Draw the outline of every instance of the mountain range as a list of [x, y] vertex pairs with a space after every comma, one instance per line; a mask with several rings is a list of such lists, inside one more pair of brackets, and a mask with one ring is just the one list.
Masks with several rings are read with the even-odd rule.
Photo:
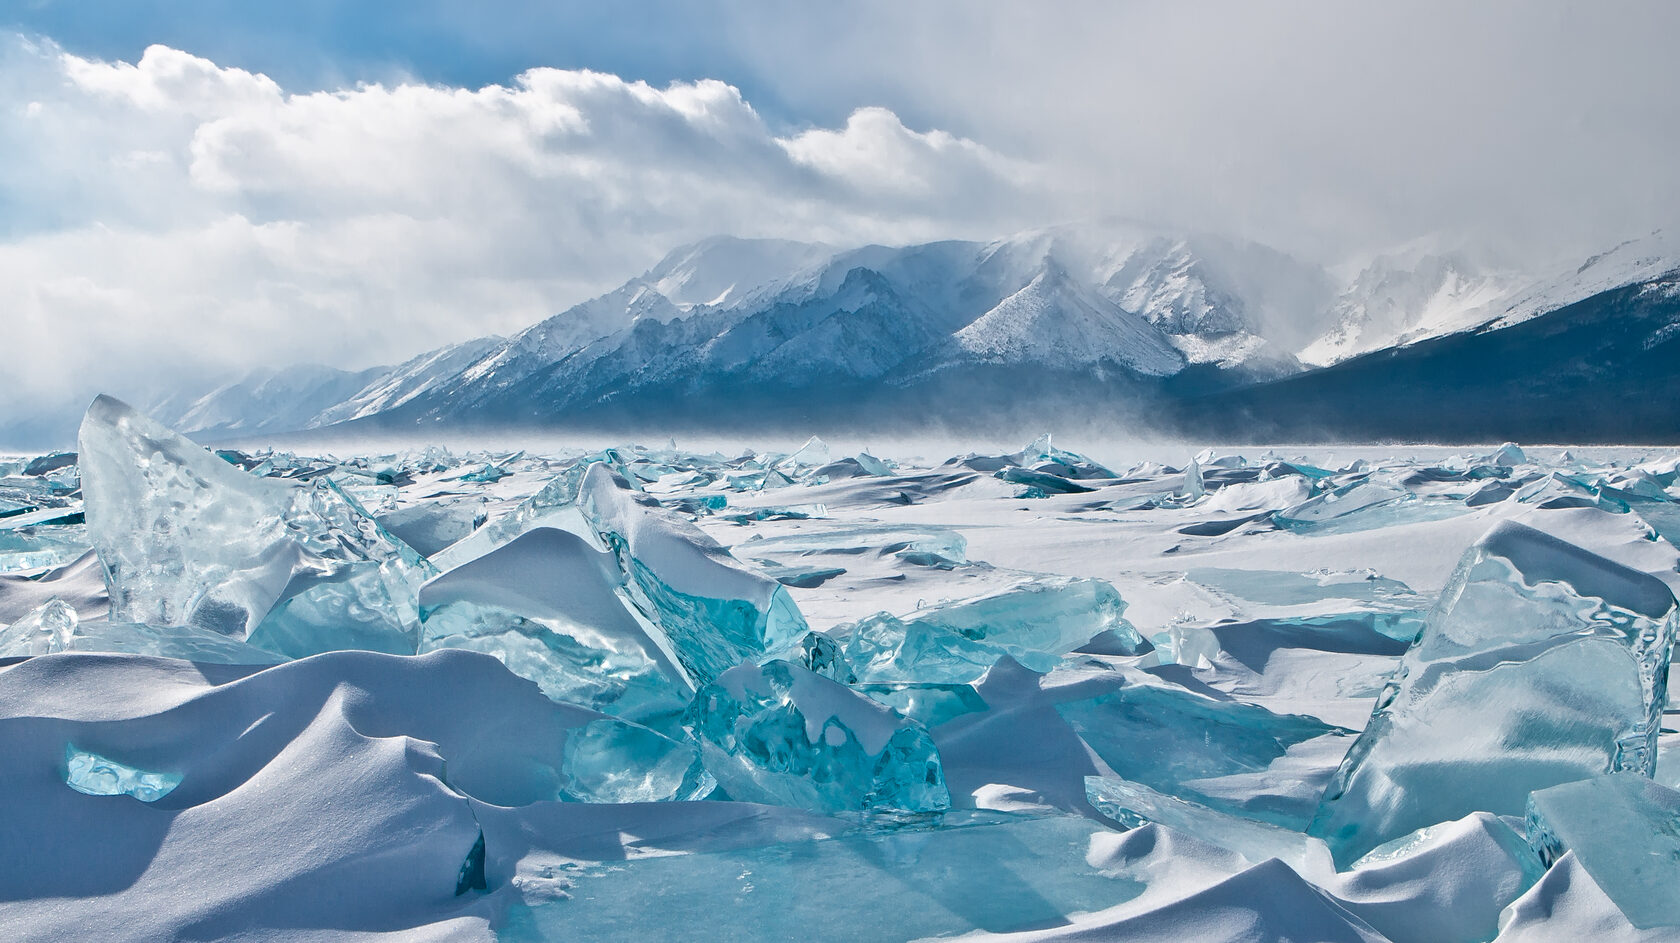
[[669, 429], [687, 424], [722, 430], [785, 425], [878, 429], [889, 423], [979, 427], [1077, 411], [1124, 427], [1226, 438], [1637, 441], [1680, 440], [1680, 242], [1659, 231], [1553, 272], [1524, 273], [1414, 246], [1381, 256], [1346, 277], [1253, 242], [1130, 226], [1038, 229], [996, 241], [841, 249], [813, 243], [719, 237], [681, 248], [624, 285], [507, 337], [478, 338], [423, 354], [400, 365], [352, 372], [311, 365], [260, 371], [200, 394], [173, 394], [147, 404], [159, 419], [202, 436], [228, 438], [315, 429], [392, 432], [466, 428]]

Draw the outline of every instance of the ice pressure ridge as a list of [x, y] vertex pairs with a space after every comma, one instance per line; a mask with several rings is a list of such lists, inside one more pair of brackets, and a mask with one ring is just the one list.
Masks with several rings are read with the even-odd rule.
[[[0, 722], [10, 835], [47, 851], [7, 885], [18, 920], [48, 919], [47, 901], [87, 892], [130, 919], [104, 935], [232, 932], [218, 914], [277, 925], [289, 908], [265, 888], [335, 887], [332, 901], [383, 900], [380, 913], [320, 903], [312, 925], [348, 929], [441, 927], [507, 939], [705, 934], [776, 940], [816, 919], [846, 921], [860, 939], [1074, 927], [1157, 938], [1236, 907], [1266, 936], [1372, 940], [1523, 939], [1567, 911], [1659, 930], [1679, 920], [1660, 893], [1675, 885], [1675, 736], [1662, 732], [1673, 644], [1679, 460], [1532, 455], [1515, 446], [1428, 460], [1200, 454], [1184, 464], [1108, 466], [1040, 439], [1017, 453], [896, 462], [811, 441], [787, 453], [703, 454], [628, 446], [563, 456], [425, 450], [358, 458], [206, 450], [104, 397], [88, 411], [78, 451], [0, 467], [0, 642]], [[193, 901], [160, 891], [219, 855], [234, 860], [290, 831], [300, 836]], [[724, 893], [751, 902], [752, 926], [709, 925], [705, 903]], [[647, 895], [694, 904], [680, 930], [622, 902]], [[148, 836], [105, 857], [103, 885], [81, 866], [113, 832]], [[795, 906], [785, 899], [816, 876], [839, 890]], [[318, 834], [348, 808], [357, 827]], [[44, 837], [51, 821], [94, 823]]]

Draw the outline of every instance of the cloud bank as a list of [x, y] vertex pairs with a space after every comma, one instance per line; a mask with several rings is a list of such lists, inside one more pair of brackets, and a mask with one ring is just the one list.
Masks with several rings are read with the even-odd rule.
[[407, 82], [293, 95], [266, 77], [157, 45], [133, 63], [90, 61], [48, 44], [13, 38], [0, 61], [5, 108], [0, 134], [19, 145], [9, 156], [0, 197], [12, 210], [0, 249], [0, 302], [11, 338], [32, 356], [12, 359], [5, 397], [15, 409], [84, 392], [89, 384], [138, 388], [149, 378], [295, 360], [362, 367], [470, 336], [515, 330], [633, 275], [677, 244], [720, 233], [853, 243], [991, 235], [1038, 218], [1050, 197], [1035, 166], [947, 132], [911, 129], [885, 108], [860, 108], [841, 126], [776, 133], [730, 85], [707, 79], [659, 88], [597, 72], [534, 68], [505, 85], [466, 89]]

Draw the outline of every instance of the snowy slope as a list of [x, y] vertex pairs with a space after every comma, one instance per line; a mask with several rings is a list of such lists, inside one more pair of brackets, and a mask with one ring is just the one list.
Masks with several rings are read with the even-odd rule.
[[1460, 254], [1398, 253], [1380, 257], [1361, 273], [1335, 303], [1332, 328], [1300, 351], [1301, 361], [1318, 367], [1364, 353], [1413, 344], [1427, 339], [1470, 330], [1507, 328], [1596, 295], [1630, 285], [1649, 282], [1680, 271], [1680, 239], [1661, 230], [1623, 243], [1578, 263], [1569, 263], [1545, 274], [1521, 273], [1477, 263]]
[[1074, 281], [1063, 269], [1049, 260], [1029, 284], [953, 335], [959, 347], [982, 362], [996, 363], [1073, 365], [1110, 360], [1145, 375], [1168, 376], [1181, 369], [1181, 358], [1154, 326]]
[[1509, 293], [1515, 280], [1511, 273], [1485, 272], [1460, 255], [1428, 255], [1414, 256], [1385, 255], [1373, 261], [1339, 297], [1331, 311], [1335, 326], [1300, 352], [1302, 362], [1321, 366], [1373, 350], [1407, 343], [1471, 326], [1479, 313]]

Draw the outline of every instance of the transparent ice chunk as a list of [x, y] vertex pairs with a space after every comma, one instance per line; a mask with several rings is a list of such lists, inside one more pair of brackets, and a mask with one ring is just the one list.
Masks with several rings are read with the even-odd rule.
[[75, 609], [61, 599], [55, 597], [0, 630], [0, 657], [36, 656], [67, 650], [77, 629], [78, 615]]
[[1122, 615], [1126, 605], [1116, 590], [1104, 580], [1047, 576], [977, 598], [924, 608], [903, 619], [882, 612], [850, 625], [845, 652], [860, 680], [871, 682], [969, 683], [976, 680], [1006, 653], [1036, 672], [1048, 671], [1066, 654], [1106, 631], [1131, 644], [1137, 653], [1149, 647]]
[[496, 656], [514, 673], [535, 682], [550, 699], [583, 706], [665, 729], [686, 707], [692, 691], [681, 669], [618, 595], [624, 581], [611, 554], [599, 551], [571, 532], [539, 527], [488, 553], [425, 584], [419, 598], [424, 625], [420, 651], [459, 647]]
[[576, 505], [579, 487], [584, 475], [593, 464], [608, 461], [607, 453], [597, 453], [579, 458], [513, 509], [478, 527], [468, 535], [433, 554], [431, 561], [444, 571], [461, 566], [537, 527], [548, 527], [584, 534], [589, 532]]
[[807, 631], [806, 623], [785, 587], [772, 578], [741, 565], [724, 548], [693, 525], [675, 518], [650, 498], [629, 490], [620, 476], [604, 465], [592, 465], [581, 480], [579, 506], [595, 533], [617, 558], [629, 599], [643, 615], [663, 633], [667, 648], [696, 683], [708, 682], [732, 667], [796, 643]]
[[885, 706], [869, 700], [841, 684], [784, 661], [772, 661], [763, 666], [742, 665], [727, 672], [698, 692], [684, 722], [700, 744], [707, 768], [733, 799], [801, 807], [817, 811], [874, 810], [925, 812], [947, 809], [951, 803], [938, 753], [925, 729]]
[[1635, 772], [1617, 772], [1535, 791], [1530, 795], [1525, 822], [1529, 841], [1549, 866], [1566, 852], [1573, 852], [1577, 861], [1637, 928], [1680, 927], [1680, 793]]
[[66, 783], [74, 790], [91, 796], [110, 796], [127, 795], [144, 802], [153, 802], [166, 796], [178, 786], [183, 778], [181, 774], [143, 770], [67, 744], [65, 750], [66, 770]]
[[1340, 862], [1350, 862], [1378, 845], [1414, 830], [1477, 811], [1521, 816], [1530, 792], [1608, 771], [1652, 772], [1676, 617], [1674, 597], [1663, 582], [1518, 523], [1502, 522], [1467, 551], [1417, 639], [1378, 699], [1368, 725], [1339, 768], [1315, 816], [1311, 831], [1328, 841]]
[[959, 716], [987, 710], [989, 705], [971, 684], [880, 683], [882, 684], [854, 684], [853, 689], [892, 709], [931, 730]]
[[349, 648], [413, 654], [420, 624], [413, 596], [431, 568], [411, 550], [389, 536], [351, 499], [324, 476], [303, 484], [253, 477], [112, 398], [101, 396], [90, 406], [79, 435], [88, 533], [104, 567], [113, 621], [161, 626], [187, 625], [226, 635], [290, 657]]
[[715, 781], [702, 763], [699, 752], [692, 743], [672, 739], [646, 727], [614, 719], [599, 719], [569, 732], [564, 746], [561, 773], [563, 797], [576, 801], [604, 803], [687, 801], [702, 798], [713, 790]]

